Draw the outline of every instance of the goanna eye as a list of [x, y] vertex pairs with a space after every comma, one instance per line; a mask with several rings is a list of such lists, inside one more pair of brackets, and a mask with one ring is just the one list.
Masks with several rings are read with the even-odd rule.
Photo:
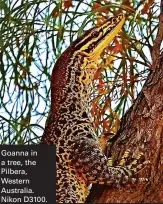
[[98, 31], [94, 31], [92, 34], [93, 37], [98, 37], [99, 33]]

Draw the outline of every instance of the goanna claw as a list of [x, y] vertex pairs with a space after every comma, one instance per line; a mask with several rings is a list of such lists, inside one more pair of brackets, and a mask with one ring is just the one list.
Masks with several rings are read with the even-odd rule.
[[130, 149], [127, 149], [124, 153], [119, 163], [119, 166], [125, 166], [128, 158], [129, 158], [130, 153]]
[[146, 183], [150, 181], [150, 180], [151, 179], [142, 177], [140, 178], [131, 178], [131, 180], [133, 184], [137, 182], [140, 183]]

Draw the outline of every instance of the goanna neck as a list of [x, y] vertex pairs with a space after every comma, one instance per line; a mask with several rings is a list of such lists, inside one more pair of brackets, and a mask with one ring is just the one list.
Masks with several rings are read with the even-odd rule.
[[90, 85], [91, 81], [89, 79], [85, 84], [86, 74], [85, 76], [86, 69], [84, 72], [85, 60], [86, 60], [83, 55], [82, 56], [79, 52], [75, 51], [73, 46], [70, 46], [61, 56], [56, 63], [54, 68], [53, 70], [51, 82], [51, 111], [56, 113], [55, 114], [59, 116], [64, 108], [67, 107], [67, 108], [71, 106], [76, 105], [75, 109], [76, 113], [78, 111], [85, 111], [87, 112], [89, 98], [90, 96]]

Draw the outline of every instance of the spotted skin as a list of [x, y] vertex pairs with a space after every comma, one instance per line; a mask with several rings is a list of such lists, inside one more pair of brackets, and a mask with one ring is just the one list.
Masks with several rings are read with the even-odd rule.
[[[100, 57], [100, 53], [96, 54], [99, 50], [104, 48], [98, 47], [98, 51], [94, 54], [93, 51], [102, 41], [101, 27], [97, 27], [90, 30], [84, 34], [74, 42], [72, 44], [61, 56], [56, 63], [52, 73], [51, 84], [51, 108], [43, 136], [42, 135], [41, 143], [48, 144], [56, 144], [56, 167], [57, 171], [56, 176], [57, 181], [56, 186], [56, 193], [57, 203], [84, 203], [89, 193], [90, 185], [92, 183], [103, 183], [114, 186], [118, 186], [126, 183], [133, 174], [132, 171], [122, 166], [117, 166], [113, 167], [108, 165], [108, 161], [102, 150], [101, 146], [94, 132], [90, 115], [89, 102], [91, 82], [95, 71], [96, 60]], [[119, 17], [111, 18], [107, 23], [107, 28], [111, 30], [105, 32], [104, 39], [112, 29], [116, 28], [123, 19], [122, 15], [117, 16]], [[103, 30], [103, 34], [106, 27], [104, 23]], [[91, 39], [93, 39], [93, 44], [89, 44]], [[97, 29], [98, 33], [94, 33]]]

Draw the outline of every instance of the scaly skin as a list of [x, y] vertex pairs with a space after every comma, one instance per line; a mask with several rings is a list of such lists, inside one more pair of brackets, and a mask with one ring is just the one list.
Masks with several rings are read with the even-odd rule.
[[[92, 37], [85, 41], [83, 41], [89, 34], [94, 32], [98, 27], [90, 30], [74, 42], [72, 44], [61, 56], [56, 63], [52, 73], [51, 86], [51, 110], [46, 125], [45, 131], [43, 135], [41, 143], [48, 144], [56, 144], [56, 162], [57, 174], [56, 195], [58, 203], [84, 203], [89, 192], [89, 187], [91, 183], [103, 183], [114, 186], [126, 183], [132, 175], [132, 171], [120, 166], [114, 167], [107, 166], [107, 159], [102, 150], [99, 142], [95, 134], [92, 126], [89, 108], [89, 102], [91, 82], [95, 71], [94, 66], [95, 62], [100, 56], [100, 54], [107, 44], [102, 46], [101, 51], [95, 56], [91, 48], [86, 45], [93, 39], [94, 40], [93, 49], [97, 46], [97, 41], [96, 37], [97, 33], [91, 34]], [[109, 33], [112, 29], [116, 29], [117, 25], [122, 22], [120, 26], [112, 38], [113, 38], [120, 29], [124, 22], [124, 17], [121, 15], [108, 20]]]

